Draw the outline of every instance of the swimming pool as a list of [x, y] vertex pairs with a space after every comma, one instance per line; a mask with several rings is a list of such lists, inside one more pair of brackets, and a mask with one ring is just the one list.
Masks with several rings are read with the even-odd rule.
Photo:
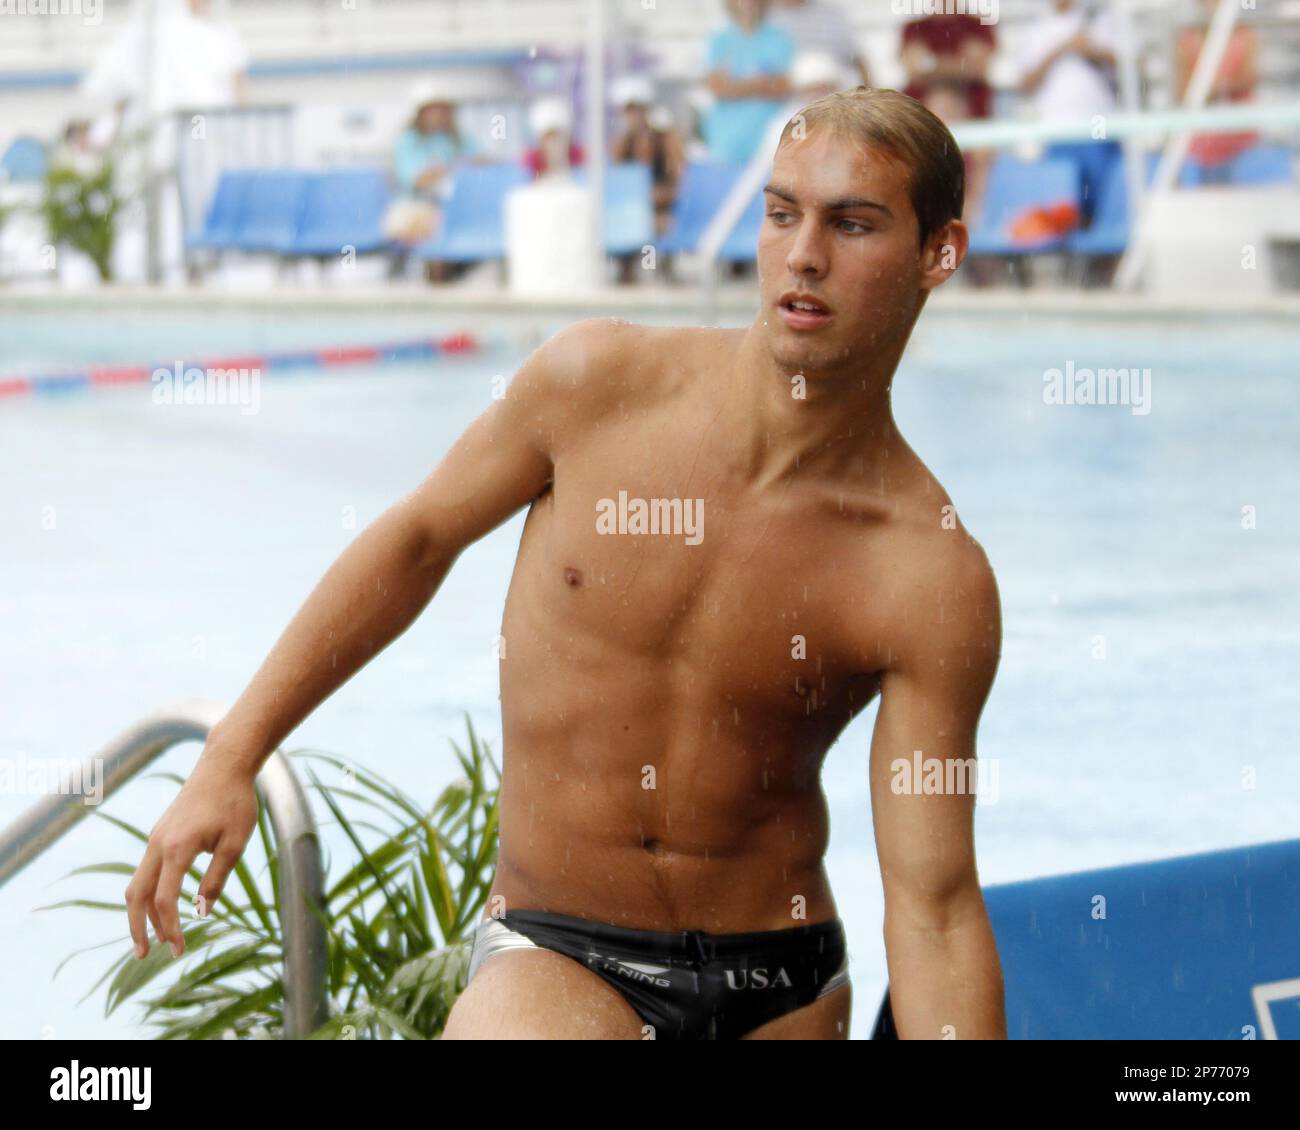
[[[1300, 773], [1295, 746], [1300, 706], [1300, 533], [1294, 363], [1300, 334], [1269, 318], [1214, 322], [959, 314], [928, 311], [895, 382], [896, 415], [908, 439], [944, 483], [999, 574], [1005, 629], [1004, 659], [981, 728], [981, 757], [998, 761], [997, 799], [977, 809], [980, 873], [984, 884], [1294, 836]], [[525, 346], [509, 338], [486, 352], [430, 362], [308, 372], [263, 381], [259, 411], [154, 405], [146, 386], [0, 402], [0, 530], [0, 680], [4, 687], [0, 756], [81, 757], [156, 705], [189, 694], [233, 700], [312, 585], [358, 530], [423, 477], [469, 421], [490, 403], [494, 378], [512, 372]], [[325, 747], [370, 764], [417, 797], [430, 797], [458, 772], [447, 746], [467, 710], [500, 757], [495, 643], [522, 515], [466, 551], [423, 618], [302, 726], [288, 745]], [[90, 820], [0, 891], [0, 1036], [139, 1035], [128, 1015], [101, 1018], [100, 994], [77, 1006], [117, 946], [76, 961], [51, 983], [54, 966], [73, 949], [126, 935], [101, 912], [32, 913], [37, 905], [108, 890], [104, 878], [54, 882], [94, 858], [136, 859], [133, 844], [102, 821]], [[5, 371], [389, 341], [470, 328], [402, 316], [264, 317], [139, 314], [134, 317], [0, 317]], [[823, 772], [833, 822], [829, 869], [849, 934], [855, 992], [853, 1036], [867, 1036], [885, 983], [879, 880], [869, 819], [866, 756], [874, 708], [844, 733]], [[1116, 367], [1150, 371], [1151, 409], [1044, 403], [1044, 373]], [[110, 812], [149, 828], [173, 791], [167, 782], [139, 781], [111, 802]], [[198, 749], [174, 750], [155, 768], [187, 772]], [[11, 821], [33, 798], [0, 795], [0, 820]]]

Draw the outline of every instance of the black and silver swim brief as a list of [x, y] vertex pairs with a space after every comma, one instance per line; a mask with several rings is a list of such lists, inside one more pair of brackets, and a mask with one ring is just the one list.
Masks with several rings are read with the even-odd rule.
[[649, 1027], [648, 1037], [660, 1039], [735, 1039], [848, 983], [846, 939], [841, 919], [764, 932], [721, 934], [692, 931], [661, 932], [640, 930], [535, 910], [517, 910], [481, 922], [476, 929], [469, 971], [470, 980], [486, 958], [509, 949], [544, 948], [578, 960], [618, 989]]

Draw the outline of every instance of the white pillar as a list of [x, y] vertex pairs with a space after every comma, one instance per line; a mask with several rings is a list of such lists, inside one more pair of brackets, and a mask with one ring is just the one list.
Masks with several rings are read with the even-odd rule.
[[593, 199], [589, 220], [592, 226], [591, 245], [597, 258], [594, 278], [603, 281], [605, 269], [605, 210], [604, 205], [606, 149], [605, 126], [606, 117], [605, 48], [605, 0], [588, 0], [588, 36], [586, 52], [586, 73], [588, 97], [586, 132], [587, 136], [586, 155], [588, 182]]

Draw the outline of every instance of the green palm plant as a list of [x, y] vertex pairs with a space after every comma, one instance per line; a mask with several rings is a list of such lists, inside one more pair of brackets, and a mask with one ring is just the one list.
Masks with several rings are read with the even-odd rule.
[[[289, 754], [302, 766], [356, 855], [333, 882], [328, 861], [320, 916], [327, 929], [327, 982], [332, 1015], [310, 1038], [437, 1038], [464, 980], [472, 935], [495, 873], [500, 771], [467, 717], [467, 747], [451, 744], [466, 776], [446, 787], [427, 812], [395, 786], [337, 756], [310, 750]], [[277, 852], [265, 809], [259, 807], [257, 830], [265, 860], [265, 891], [253, 873], [246, 851], [217, 903], [202, 920], [188, 910], [203, 872], [190, 868], [191, 890], [183, 889], [185, 952], [178, 961], [165, 946], [155, 945], [142, 962], [127, 948], [82, 999], [88, 998], [107, 981], [106, 1015], [133, 998], [144, 1004], [143, 1018], [161, 1039], [278, 1038], [283, 1035], [283, 962]], [[101, 874], [131, 877], [134, 865], [105, 862], [75, 869], [68, 875]], [[74, 898], [39, 909], [79, 906], [125, 914], [125, 904]], [[323, 784], [308, 763], [316, 761], [346, 774], [343, 787]], [[97, 814], [145, 844], [148, 833], [98, 810]], [[121, 942], [120, 938], [68, 955], [54, 974], [76, 955]], [[156, 991], [164, 973], [179, 970], [161, 992]], [[179, 775], [154, 774], [182, 785]]]
[[41, 207], [53, 245], [69, 245], [91, 258], [102, 281], [112, 282], [112, 257], [117, 234], [117, 219], [124, 203], [115, 190], [115, 163], [106, 157], [100, 166], [89, 171], [62, 165], [52, 165], [46, 175], [46, 191]]

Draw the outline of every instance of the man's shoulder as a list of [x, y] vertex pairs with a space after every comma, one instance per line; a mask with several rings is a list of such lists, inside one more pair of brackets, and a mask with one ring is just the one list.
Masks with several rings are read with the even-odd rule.
[[941, 483], [925, 469], [920, 484], [898, 506], [899, 552], [907, 557], [906, 565], [915, 591], [940, 597], [968, 592], [986, 596], [995, 586], [993, 571], [984, 548], [964, 523], [951, 497]]
[[950, 660], [966, 664], [973, 648], [996, 655], [1000, 642], [1000, 600], [995, 575], [986, 551], [962, 521], [948, 493], [927, 469], [896, 501], [888, 525], [888, 536], [878, 544], [885, 546], [883, 561], [876, 549], [873, 575], [882, 570], [890, 651], [899, 665], [917, 668], [944, 664]]
[[594, 317], [575, 322], [548, 338], [530, 357], [518, 374], [519, 391], [540, 406], [549, 404], [563, 408], [565, 417], [593, 423], [608, 410], [635, 411], [662, 399], [703, 371], [710, 355], [726, 349], [737, 331], [642, 325], [611, 317]]
[[631, 322], [615, 317], [593, 317], [574, 322], [548, 339], [539, 350], [545, 357], [546, 367], [556, 380], [567, 385], [621, 385], [638, 376], [643, 377], [657, 369], [689, 366], [705, 349], [723, 347], [729, 340], [737, 344], [744, 331], [738, 331], [676, 326], [653, 326]]

